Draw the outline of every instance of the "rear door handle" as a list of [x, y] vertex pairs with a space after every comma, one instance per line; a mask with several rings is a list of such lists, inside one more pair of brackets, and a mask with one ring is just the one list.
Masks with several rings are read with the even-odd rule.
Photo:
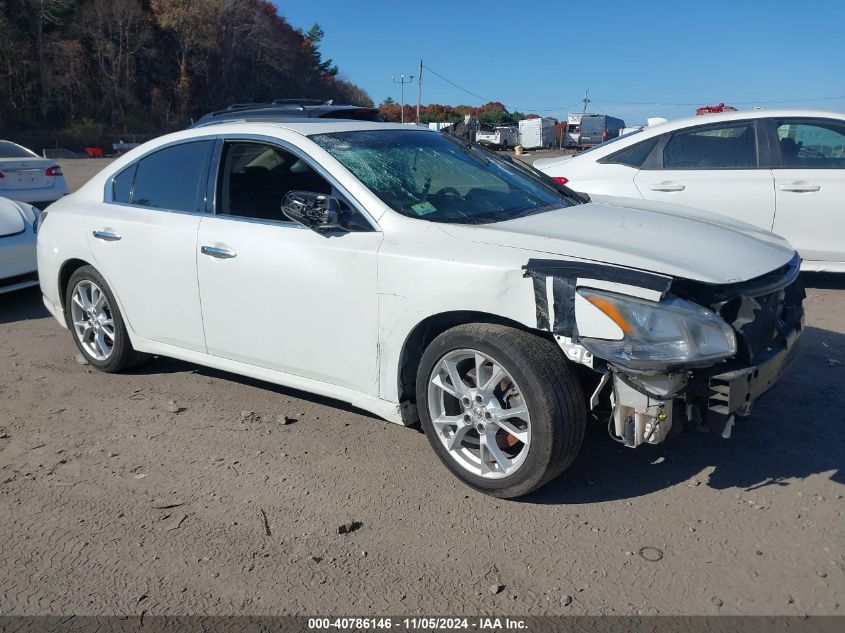
[[794, 192], [815, 192], [820, 190], [822, 186], [805, 183], [794, 183], [790, 184], [783, 184], [779, 186], [779, 189], [783, 191]]
[[220, 247], [208, 246], [203, 245], [200, 250], [202, 254], [221, 259], [230, 259], [236, 257], [236, 252], [232, 250]]
[[117, 233], [113, 231], [106, 229], [102, 229], [93, 231], [93, 236], [98, 239], [111, 242], [120, 240], [121, 236]]
[[650, 185], [649, 188], [653, 191], [673, 192], [682, 191], [685, 189], [685, 185], [675, 183], [667, 182], [661, 183], [655, 183]]

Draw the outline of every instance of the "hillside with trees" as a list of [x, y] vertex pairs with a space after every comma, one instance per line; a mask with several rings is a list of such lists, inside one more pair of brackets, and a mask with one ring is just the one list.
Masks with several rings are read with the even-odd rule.
[[95, 139], [125, 133], [160, 133], [184, 127], [202, 113], [238, 102], [265, 101], [277, 98], [316, 98], [363, 105], [373, 105], [367, 93], [343, 78], [333, 60], [323, 58], [319, 46], [325, 34], [316, 23], [308, 32], [293, 28], [268, 0], [0, 0], [0, 131], [6, 136], [49, 133], [90, 143]]

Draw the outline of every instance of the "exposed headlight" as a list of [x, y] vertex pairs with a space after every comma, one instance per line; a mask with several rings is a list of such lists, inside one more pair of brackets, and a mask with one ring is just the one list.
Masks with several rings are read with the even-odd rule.
[[735, 355], [737, 348], [735, 332], [726, 322], [713, 312], [696, 304], [677, 298], [666, 298], [658, 303], [609, 292], [580, 289], [578, 293], [617, 324], [625, 336], [620, 340], [607, 340], [592, 338], [580, 338], [581, 343], [596, 356], [632, 369], [664, 369], [670, 366], [686, 366], [706, 364]]

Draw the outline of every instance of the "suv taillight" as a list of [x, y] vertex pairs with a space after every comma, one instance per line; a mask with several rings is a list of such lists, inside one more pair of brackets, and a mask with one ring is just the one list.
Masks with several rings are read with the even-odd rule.
[[566, 177], [552, 177], [552, 179], [562, 185], [566, 185], [569, 181]]
[[46, 168], [45, 175], [49, 177], [61, 176], [63, 175], [62, 168], [57, 165]]

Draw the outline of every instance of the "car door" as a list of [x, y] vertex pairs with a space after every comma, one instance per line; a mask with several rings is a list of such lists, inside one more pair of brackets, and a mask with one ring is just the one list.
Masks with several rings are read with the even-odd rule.
[[98, 269], [104, 276], [120, 302], [125, 318], [137, 335], [149, 340], [203, 352], [205, 347], [196, 270], [196, 241], [204, 200], [209, 164], [214, 143], [212, 139], [173, 144], [149, 153], [119, 172], [109, 183], [103, 203], [90, 208], [85, 217], [87, 238]]
[[[287, 143], [245, 139], [230, 139], [219, 142], [213, 212], [200, 223], [198, 247], [198, 274], [208, 354], [378, 395], [378, 338], [377, 252], [383, 236], [347, 192], [301, 150]], [[288, 191], [309, 191], [338, 197], [350, 230], [318, 233], [286, 219], [281, 212], [281, 202]]]
[[776, 202], [774, 231], [789, 240], [806, 261], [845, 262], [845, 120], [818, 118], [785, 117], [769, 120], [773, 151], [773, 168]]
[[768, 147], [754, 120], [701, 125], [674, 131], [663, 136], [654, 156], [636, 175], [634, 181], [641, 195], [647, 199], [693, 207], [725, 215], [771, 231], [773, 222], [775, 205], [772, 174], [768, 162]]

